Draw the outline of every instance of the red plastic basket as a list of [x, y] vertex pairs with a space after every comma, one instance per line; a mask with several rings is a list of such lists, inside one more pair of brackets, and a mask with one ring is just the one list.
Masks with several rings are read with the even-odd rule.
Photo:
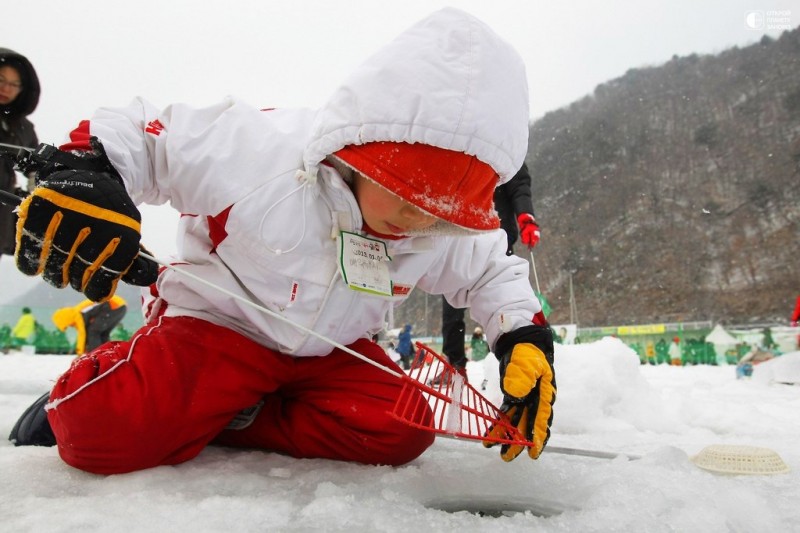
[[[445, 436], [503, 444], [533, 446], [532, 442], [528, 441], [518, 429], [510, 423], [508, 417], [465, 380], [444, 357], [422, 343], [416, 342], [417, 352], [409, 373], [402, 376], [403, 386], [391, 416], [409, 425]], [[487, 436], [490, 428], [503, 428], [502, 432], [494, 432], [491, 437]]]

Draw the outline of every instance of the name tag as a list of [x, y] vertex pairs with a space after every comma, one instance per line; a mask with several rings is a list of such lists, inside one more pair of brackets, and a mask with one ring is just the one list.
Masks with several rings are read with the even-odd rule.
[[388, 254], [385, 242], [342, 230], [339, 235], [339, 257], [341, 270], [344, 281], [351, 289], [384, 296], [392, 296], [392, 284], [389, 269], [391, 258]]

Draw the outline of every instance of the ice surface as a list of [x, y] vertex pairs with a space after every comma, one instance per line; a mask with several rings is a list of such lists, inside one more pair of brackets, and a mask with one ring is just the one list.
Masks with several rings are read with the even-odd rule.
[[[0, 514], [6, 531], [220, 531], [450, 531], [582, 531], [778, 532], [800, 530], [800, 387], [758, 381], [758, 365], [751, 380], [737, 380], [732, 366], [706, 367], [639, 366], [636, 355], [615, 338], [591, 344], [556, 347], [558, 393], [551, 445], [642, 456], [638, 459], [600, 459], [545, 452], [537, 462], [521, 456], [509, 464], [499, 459], [497, 449], [486, 450], [477, 442], [440, 438], [421, 458], [401, 468], [367, 466], [321, 460], [298, 460], [264, 452], [208, 448], [198, 458], [181, 465], [115, 476], [95, 476], [62, 464], [54, 448], [16, 448], [3, 439], [0, 443]], [[18, 416], [71, 361], [67, 356], [28, 356], [18, 352], [0, 357], [0, 434], [7, 435]], [[771, 447], [791, 467], [790, 473], [771, 476], [718, 476], [696, 467], [687, 459], [712, 443]], [[480, 384], [489, 361], [468, 364], [469, 382]], [[495, 374], [491, 374], [486, 394], [499, 394]]]

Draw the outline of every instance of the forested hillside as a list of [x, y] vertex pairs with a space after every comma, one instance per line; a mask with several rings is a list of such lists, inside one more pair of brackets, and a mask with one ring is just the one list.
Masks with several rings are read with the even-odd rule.
[[787, 318], [800, 291], [800, 43], [800, 30], [796, 29], [777, 40], [766, 39], [748, 48], [730, 50], [716, 56], [676, 57], [661, 67], [630, 70], [622, 77], [597, 87], [594, 94], [533, 124], [528, 161], [534, 178], [535, 205], [545, 233], [536, 255], [544, 291], [554, 301], [554, 322], [568, 320], [568, 278], [572, 274], [579, 321], [583, 325], [625, 324], [655, 321], [711, 319], [737, 323]]

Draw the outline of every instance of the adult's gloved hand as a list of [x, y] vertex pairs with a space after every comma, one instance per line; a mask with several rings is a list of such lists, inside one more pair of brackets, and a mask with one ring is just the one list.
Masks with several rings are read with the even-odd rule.
[[[108, 158], [103, 146], [94, 136], [83, 141], [74, 151], [63, 151], [70, 148], [60, 149], [45, 143], [40, 144], [32, 151], [17, 159], [15, 166], [16, 170], [36, 179], [34, 185], [46, 179], [55, 172], [66, 170], [84, 170], [107, 173], [121, 181], [118, 173]], [[29, 186], [28, 190], [32, 190], [34, 186]]]
[[[500, 354], [500, 381], [504, 399], [499, 409], [508, 416], [511, 422], [532, 445], [528, 447], [528, 455], [533, 459], [537, 459], [542, 452], [550, 436], [550, 428], [553, 416], [553, 404], [556, 398], [556, 384], [553, 366], [553, 342], [551, 330], [547, 327], [532, 325], [504, 334], [498, 341], [495, 353]], [[524, 445], [501, 444], [500, 457], [507, 462], [512, 461], [523, 451]], [[505, 429], [499, 426], [489, 428], [486, 437], [501, 438], [505, 437]], [[498, 444], [492, 441], [484, 441], [484, 446], [488, 448]]]
[[108, 173], [85, 170], [57, 170], [38, 182], [37, 186], [18, 208], [18, 217], [15, 256], [18, 269], [28, 275], [42, 275], [43, 279], [55, 287], [62, 288], [69, 284], [92, 301], [102, 301], [112, 296], [120, 279], [135, 285], [148, 285], [157, 279], [157, 264], [136, 256], [140, 249], [140, 214], [118, 178]]
[[521, 242], [532, 249], [540, 241], [540, 229], [533, 215], [528, 213], [522, 213], [517, 218]]

